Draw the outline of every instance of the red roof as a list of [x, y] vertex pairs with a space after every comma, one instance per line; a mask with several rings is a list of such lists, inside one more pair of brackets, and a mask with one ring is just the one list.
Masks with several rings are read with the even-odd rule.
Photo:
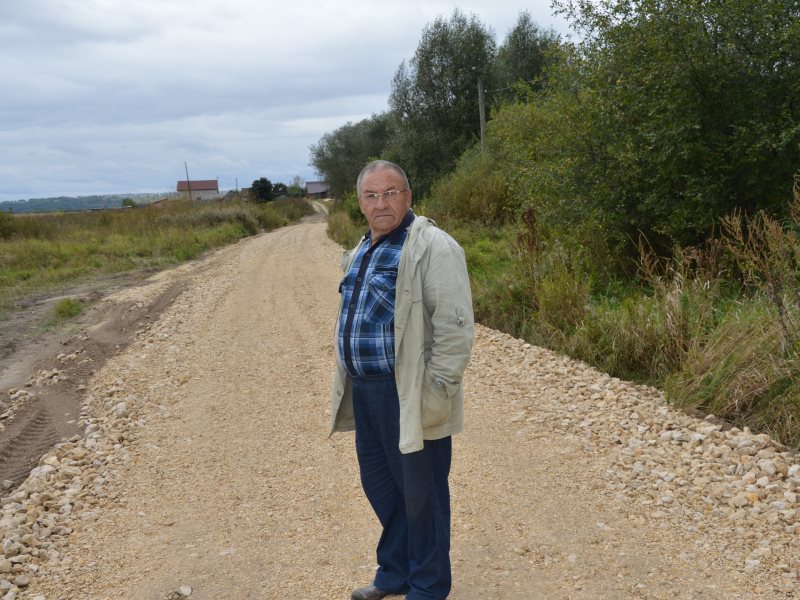
[[192, 180], [189, 182], [184, 180], [178, 181], [177, 190], [178, 192], [185, 191], [189, 191], [189, 183], [191, 183], [191, 190], [194, 191], [209, 191], [207, 190], [219, 191], [218, 180]]

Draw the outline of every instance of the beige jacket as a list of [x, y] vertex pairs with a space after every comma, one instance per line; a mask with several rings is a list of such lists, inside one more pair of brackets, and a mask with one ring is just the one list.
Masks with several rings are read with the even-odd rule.
[[[395, 314], [395, 375], [400, 405], [400, 427], [399, 448], [402, 454], [422, 450], [424, 439], [438, 439], [463, 431], [463, 399], [462, 376], [470, 357], [474, 328], [471, 293], [463, 249], [455, 241], [426, 217], [417, 216], [412, 224], [400, 258], [396, 287]], [[337, 361], [332, 394], [330, 432], [355, 430], [351, 381], [336, 351]], [[355, 249], [344, 253], [342, 267], [346, 274], [355, 255]]]

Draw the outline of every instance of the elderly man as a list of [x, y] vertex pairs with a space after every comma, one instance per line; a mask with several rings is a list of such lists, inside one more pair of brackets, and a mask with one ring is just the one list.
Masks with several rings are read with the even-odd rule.
[[353, 430], [363, 489], [383, 528], [377, 547], [377, 571], [372, 584], [352, 591], [352, 600], [378, 600], [390, 594], [407, 594], [407, 600], [440, 600], [447, 597], [451, 588], [450, 545], [450, 498], [448, 480], [451, 461], [451, 436], [463, 430], [463, 405], [462, 376], [469, 359], [474, 329], [470, 289], [463, 249], [426, 217], [416, 216], [411, 209], [412, 194], [404, 170], [388, 161], [374, 161], [362, 169], [357, 181], [358, 203], [370, 226], [358, 246], [343, 256], [344, 277], [339, 288], [341, 299], [337, 328], [337, 360], [331, 408], [331, 432]]

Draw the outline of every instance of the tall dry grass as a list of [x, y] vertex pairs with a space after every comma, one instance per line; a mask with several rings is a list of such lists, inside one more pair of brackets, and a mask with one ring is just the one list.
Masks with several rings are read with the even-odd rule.
[[722, 240], [736, 263], [745, 292], [740, 300], [729, 307], [719, 325], [705, 336], [694, 340], [682, 369], [667, 379], [666, 388], [679, 405], [696, 407], [733, 421], [769, 432], [777, 439], [796, 448], [800, 446], [800, 240], [797, 233], [800, 228], [800, 189], [795, 181], [790, 223], [782, 223], [761, 211], [752, 218], [737, 212], [724, 219]]

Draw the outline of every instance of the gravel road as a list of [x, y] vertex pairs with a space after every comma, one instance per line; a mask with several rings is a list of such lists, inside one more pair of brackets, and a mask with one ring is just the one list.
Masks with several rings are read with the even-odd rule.
[[[371, 581], [378, 528], [359, 486], [352, 435], [327, 436], [329, 390], [333, 360], [332, 341], [341, 250], [326, 237], [324, 222], [307, 222], [251, 238], [215, 253], [194, 266], [161, 273], [148, 286], [122, 291], [109, 301], [146, 304], [182, 279], [186, 289], [155, 323], [142, 323], [133, 343], [110, 359], [88, 384], [82, 411], [83, 432], [46, 454], [28, 479], [1, 501], [0, 593], [2, 598], [71, 599], [347, 599], [351, 588]], [[797, 598], [800, 465], [768, 439], [671, 410], [657, 390], [614, 379], [587, 366], [479, 325], [472, 361], [465, 376], [466, 431], [455, 438], [452, 476], [454, 600], [681, 598]]]

